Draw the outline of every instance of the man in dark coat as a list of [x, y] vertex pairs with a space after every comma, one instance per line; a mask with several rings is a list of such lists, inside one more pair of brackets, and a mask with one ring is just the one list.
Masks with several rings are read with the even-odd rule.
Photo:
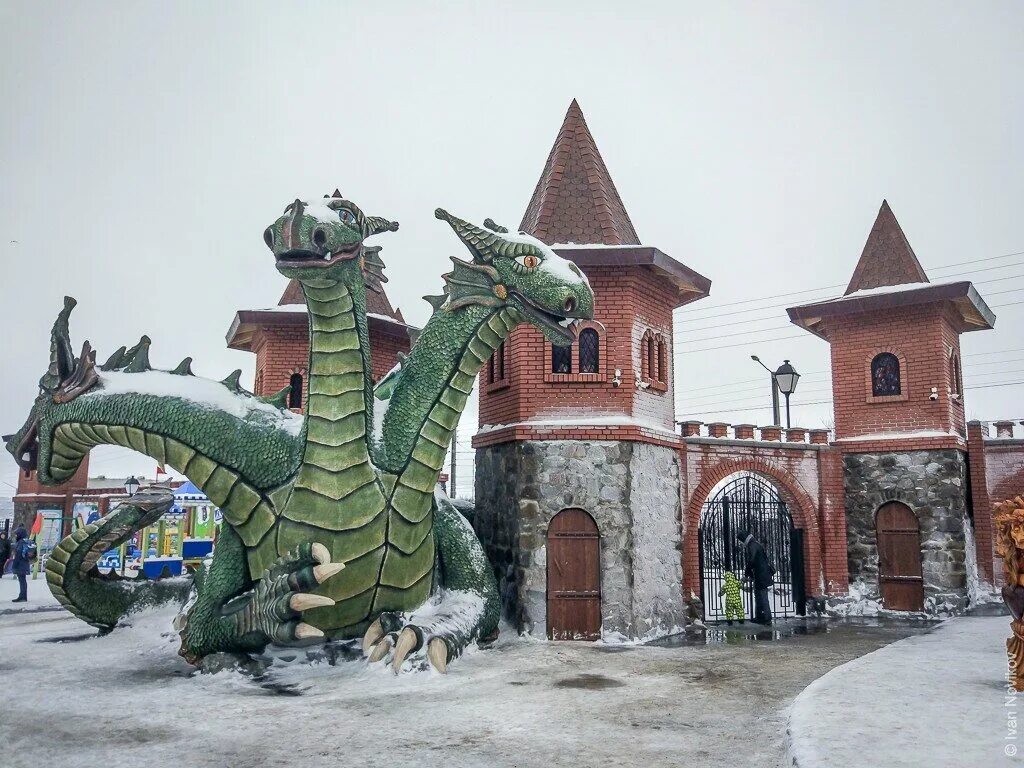
[[774, 570], [771, 565], [763, 546], [747, 530], [739, 529], [736, 533], [737, 540], [744, 547], [746, 554], [746, 578], [752, 580], [755, 599], [755, 614], [753, 618], [754, 622], [768, 626], [772, 625], [772, 616], [771, 607], [768, 596], [768, 589], [773, 583]]
[[11, 602], [27, 602], [27, 578], [31, 570], [31, 562], [29, 558], [30, 547], [27, 538], [27, 533], [23, 527], [19, 527], [15, 533], [14, 557], [12, 569], [19, 582], [19, 596]]
[[11, 554], [11, 548], [9, 539], [6, 532], [0, 532], [0, 578], [3, 575], [7, 562], [10, 558]]

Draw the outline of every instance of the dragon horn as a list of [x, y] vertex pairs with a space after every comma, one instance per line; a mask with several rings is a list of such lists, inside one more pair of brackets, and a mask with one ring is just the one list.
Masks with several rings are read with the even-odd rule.
[[481, 262], [489, 261], [496, 255], [506, 255], [506, 251], [512, 244], [502, 238], [496, 233], [469, 223], [438, 207], [435, 211], [435, 219], [446, 220], [474, 257], [474, 261]]
[[366, 238], [384, 232], [394, 232], [399, 230], [399, 223], [391, 221], [382, 217], [372, 216], [365, 217]]
[[509, 230], [505, 227], [498, 224], [491, 218], [486, 218], [483, 223], [485, 227], [493, 232], [501, 234], [507, 234]]
[[55, 389], [65, 379], [70, 375], [75, 365], [75, 360], [70, 340], [69, 327], [69, 317], [77, 302], [74, 298], [65, 295], [63, 308], [59, 314], [51, 330], [50, 363], [44, 379], [46, 388]]

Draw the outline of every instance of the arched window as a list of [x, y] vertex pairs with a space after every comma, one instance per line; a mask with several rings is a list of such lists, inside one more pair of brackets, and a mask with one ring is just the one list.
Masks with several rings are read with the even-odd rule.
[[570, 374], [571, 372], [572, 346], [564, 346], [552, 345], [551, 373]]
[[302, 408], [303, 398], [303, 376], [299, 373], [293, 373], [289, 381], [290, 389], [288, 397], [288, 408]]
[[586, 328], [580, 332], [578, 339], [579, 353], [579, 373], [598, 373], [600, 368], [600, 361], [599, 338], [597, 331], [592, 328]]
[[658, 365], [657, 378], [660, 383], [667, 384], [668, 374], [668, 354], [667, 343], [664, 337], [660, 335], [657, 337], [658, 357]]
[[871, 364], [872, 396], [879, 397], [897, 396], [901, 394], [901, 375], [899, 359], [893, 353], [885, 352], [877, 355], [872, 359]]
[[951, 394], [956, 394], [958, 395], [962, 393], [962, 376], [960, 362], [957, 354], [954, 350], [950, 355], [949, 363], [950, 389]]

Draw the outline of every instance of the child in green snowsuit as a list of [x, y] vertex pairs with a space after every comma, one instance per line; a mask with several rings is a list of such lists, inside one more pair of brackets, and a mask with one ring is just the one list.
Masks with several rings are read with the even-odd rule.
[[726, 571], [724, 575], [724, 583], [719, 592], [719, 596], [725, 595], [725, 611], [727, 622], [730, 626], [735, 618], [741, 623], [745, 623], [745, 613], [742, 603], [740, 582], [736, 575], [730, 571]]

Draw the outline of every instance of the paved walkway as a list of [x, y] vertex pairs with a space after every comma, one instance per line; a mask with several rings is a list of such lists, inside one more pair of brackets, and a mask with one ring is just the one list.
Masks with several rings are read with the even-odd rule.
[[1017, 718], [1024, 719], [1024, 697], [1017, 699], [1007, 692], [1005, 642], [1010, 633], [1008, 616], [957, 618], [944, 623], [930, 634], [910, 637], [839, 666], [812, 683], [795, 701], [789, 724], [792, 757], [799, 768], [860, 768], [869, 764], [891, 768], [953, 768], [1019, 765], [1024, 756], [1024, 736], [1018, 735]]
[[163, 610], [102, 638], [63, 611], [0, 615], [0, 674], [6, 693], [0, 736], [9, 768], [36, 766], [42, 753], [48, 764], [69, 768], [103, 765], [274, 766], [378, 766], [534, 768], [557, 766], [673, 768], [687, 765], [771, 768], [787, 765], [785, 734], [788, 708], [801, 690], [827, 670], [915, 631], [904, 627], [834, 624], [824, 631], [790, 635], [779, 641], [752, 640], [738, 630], [713, 634], [714, 643], [665, 648], [541, 642], [519, 639], [506, 632], [493, 650], [471, 652], [451, 665], [447, 677], [429, 671], [395, 676], [361, 662], [276, 667], [259, 682], [234, 673], [195, 676], [176, 654], [177, 638], [169, 627], [173, 612]]

